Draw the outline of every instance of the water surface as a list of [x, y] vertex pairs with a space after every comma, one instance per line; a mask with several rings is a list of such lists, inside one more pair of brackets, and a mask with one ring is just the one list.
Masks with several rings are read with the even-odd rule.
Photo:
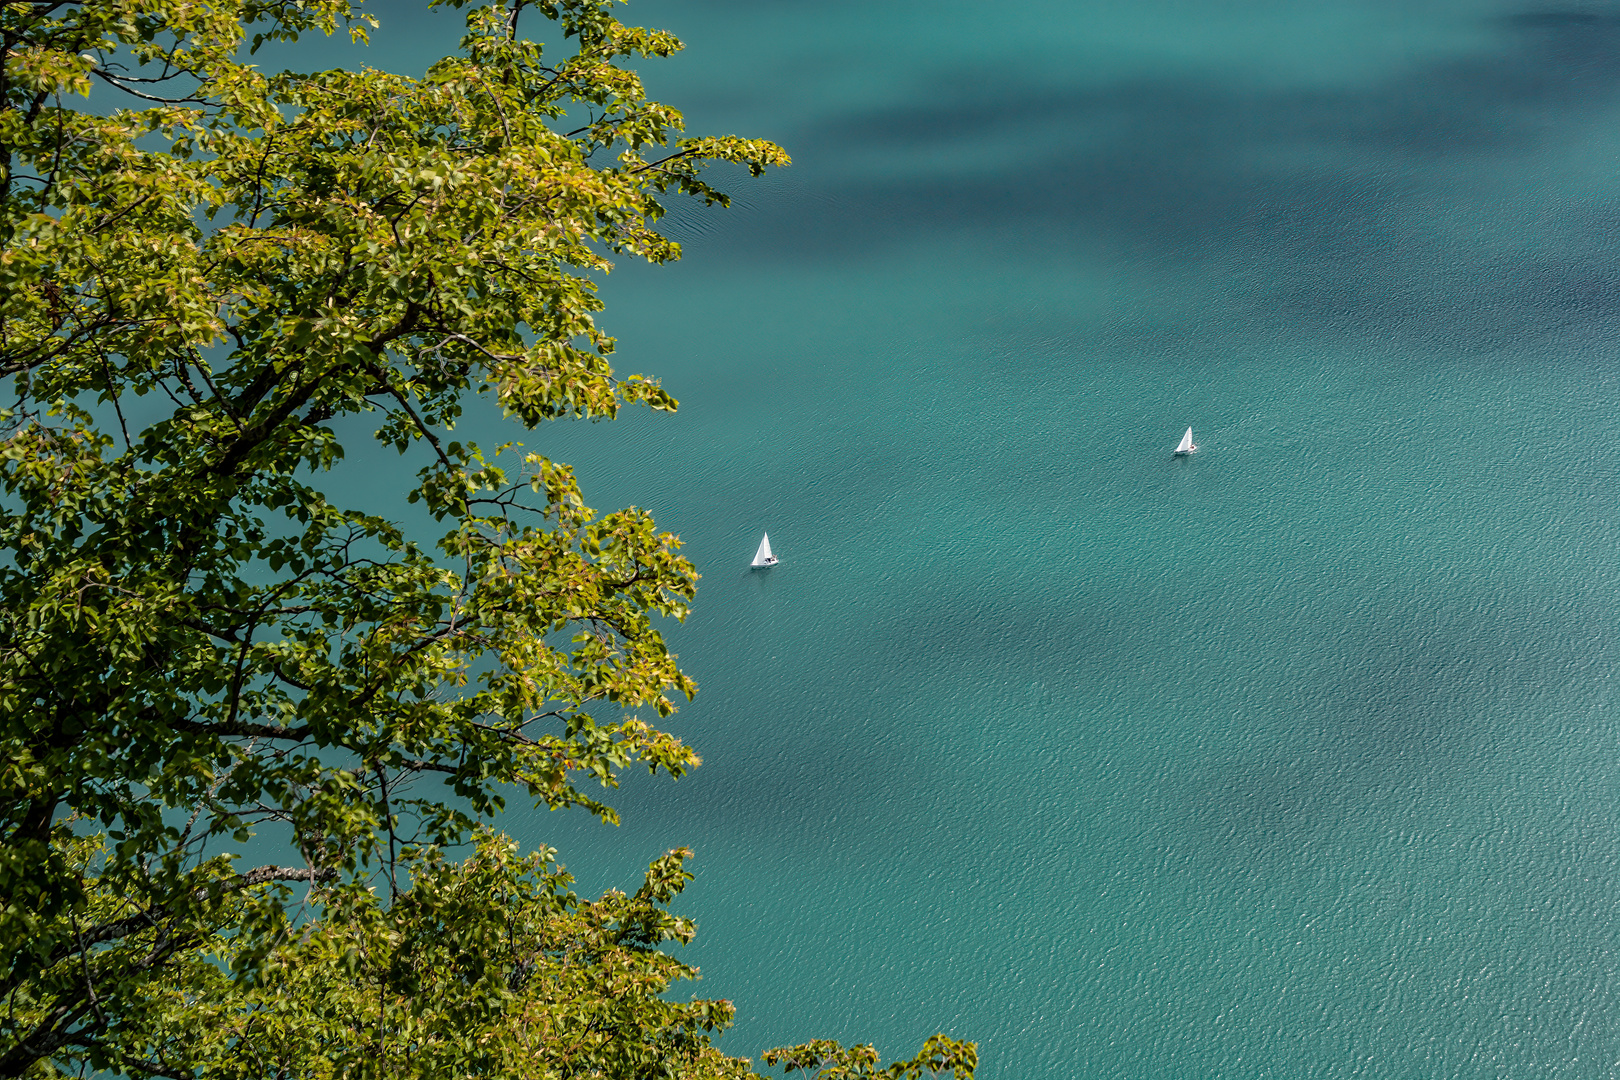
[[[902, 1055], [938, 1029], [980, 1040], [984, 1078], [1603, 1078], [1620, 1070], [1616, 950], [1617, 407], [1615, 226], [1620, 213], [1620, 7], [1469, 2], [813, 3], [656, 0], [625, 11], [688, 39], [686, 55], [643, 70], [655, 91], [687, 109], [693, 128], [776, 138], [796, 157], [792, 170], [743, 187], [731, 213], [673, 215], [688, 258], [672, 270], [619, 269], [604, 288], [621, 369], [662, 375], [681, 412], [536, 432], [529, 446], [577, 465], [593, 506], [647, 505], [705, 573], [694, 616], [670, 638], [703, 692], [671, 721], [707, 760], [688, 781], [627, 784], [617, 831], [564, 815], [514, 811], [503, 824], [530, 843], [555, 843], [588, 889], [632, 882], [638, 865], [680, 843], [699, 854], [683, 910], [699, 919], [700, 992], [738, 1001], [733, 1054], [828, 1035]], [[377, 49], [407, 58], [431, 44], [425, 22], [387, 31]], [[759, 575], [745, 567], [766, 529], [783, 564]], [[1189, 423], [1202, 446], [1189, 460], [1169, 455]]]

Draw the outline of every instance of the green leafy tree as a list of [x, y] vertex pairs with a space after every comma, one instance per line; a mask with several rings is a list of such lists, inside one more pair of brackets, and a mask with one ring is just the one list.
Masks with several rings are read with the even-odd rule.
[[[727, 1002], [665, 1000], [671, 985], [696, 974], [660, 949], [693, 933], [667, 906], [687, 878], [681, 851], [656, 861], [636, 894], [578, 899], [548, 851], [525, 857], [485, 826], [508, 793], [615, 817], [593, 793], [630, 766], [680, 776], [699, 759], [658, 723], [695, 690], [657, 630], [660, 617], [683, 618], [698, 575], [643, 510], [593, 513], [565, 464], [453, 437], [463, 407], [479, 393], [526, 428], [557, 418], [610, 419], [622, 404], [675, 408], [656, 380], [614, 373], [593, 280], [616, 256], [670, 262], [680, 250], [655, 227], [668, 197], [727, 202], [703, 177], [717, 161], [759, 172], [788, 158], [762, 140], [684, 137], [679, 112], [647, 98], [629, 62], [678, 50], [670, 34], [621, 25], [607, 0], [510, 0], [470, 12], [461, 49], [418, 80], [371, 69], [268, 76], [250, 62], [259, 45], [372, 26], [344, 0], [29, 0], [0, 4], [0, 368], [9, 386], [0, 443], [0, 930], [0, 1076], [106, 1069], [142, 1076], [736, 1076], [751, 1068], [709, 1042], [732, 1018]], [[355, 433], [368, 428], [419, 469], [407, 497], [440, 525], [431, 543], [408, 536], [380, 506], [338, 506], [321, 488]], [[789, 1068], [855, 1068], [865, 1053], [817, 1044], [786, 1053]], [[971, 1048], [934, 1041], [910, 1067], [972, 1074]], [[524, 14], [552, 20], [567, 48], [554, 58], [518, 31]], [[280, 843], [286, 855], [254, 866], [244, 856]]]

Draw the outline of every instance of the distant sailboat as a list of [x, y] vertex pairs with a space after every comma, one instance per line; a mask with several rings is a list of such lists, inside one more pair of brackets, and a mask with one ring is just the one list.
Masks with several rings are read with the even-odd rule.
[[1198, 448], [1193, 442], [1192, 430], [1189, 426], [1174, 452], [1175, 455], [1186, 455], [1196, 452]]
[[772, 552], [769, 541], [768, 534], [764, 534], [751, 566], [755, 568], [762, 568], [776, 565], [779, 561]]

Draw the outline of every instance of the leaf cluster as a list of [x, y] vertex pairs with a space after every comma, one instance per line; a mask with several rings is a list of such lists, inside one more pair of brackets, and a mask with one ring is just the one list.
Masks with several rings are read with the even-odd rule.
[[[571, 51], [554, 60], [516, 31], [524, 0], [471, 11], [461, 51], [414, 80], [375, 70], [266, 74], [248, 62], [260, 43], [369, 25], [342, 0], [51, 0], [0, 5], [0, 372], [15, 396], [0, 418], [0, 688], [0, 897], [6, 985], [32, 988], [39, 1010], [6, 1013], [0, 1073], [99, 1047], [120, 1022], [106, 1008], [124, 979], [173, 970], [178, 957], [232, 927], [238, 972], [253, 972], [287, 925], [277, 882], [360, 882], [415, 848], [457, 843], [514, 788], [551, 807], [582, 805], [610, 821], [614, 813], [578, 781], [608, 783], [632, 763], [679, 776], [699, 759], [655, 723], [695, 690], [661, 637], [659, 619], [684, 617], [697, 574], [645, 511], [592, 512], [566, 466], [506, 447], [489, 452], [451, 435], [468, 400], [480, 394], [527, 427], [558, 417], [611, 418], [623, 403], [675, 408], [656, 381], [613, 373], [593, 278], [616, 252], [666, 262], [680, 252], [654, 229], [664, 191], [714, 194], [700, 175], [712, 162], [786, 163], [774, 145], [742, 139], [683, 140], [679, 112], [647, 99], [627, 61], [674, 51], [672, 36], [619, 24], [604, 1], [537, 5], [564, 28]], [[378, 441], [421, 465], [402, 498], [423, 505], [443, 531], [426, 546], [376, 509], [335, 504], [321, 478], [344, 463], [342, 433], [369, 416]], [[297, 853], [293, 867], [236, 868], [240, 843], [268, 827]], [[106, 831], [93, 875], [73, 857], [79, 829]]]
[[[631, 766], [680, 777], [699, 757], [660, 724], [696, 689], [660, 632], [688, 612], [698, 574], [644, 510], [592, 511], [568, 466], [514, 446], [482, 447], [455, 432], [476, 397], [530, 429], [553, 419], [610, 419], [625, 403], [672, 411], [677, 403], [654, 379], [614, 372], [595, 282], [621, 256], [667, 263], [681, 251], [657, 226], [671, 196], [726, 203], [704, 172], [721, 161], [759, 171], [788, 161], [774, 144], [737, 137], [686, 137], [680, 112], [648, 98], [632, 65], [679, 49], [675, 37], [617, 21], [611, 0], [510, 0], [470, 9], [461, 46], [417, 80], [378, 70], [266, 73], [251, 61], [261, 44], [344, 30], [362, 40], [374, 22], [343, 0], [18, 0], [0, 6], [0, 650], [0, 1077], [92, 1068], [146, 1076], [394, 1075], [731, 1076], [748, 1070], [707, 1041], [732, 1015], [725, 1002], [669, 1003], [664, 992], [694, 974], [660, 949], [693, 931], [663, 908], [686, 880], [679, 851], [654, 864], [640, 892], [580, 902], [548, 852], [525, 858], [479, 827], [511, 794], [616, 820], [597, 793]], [[342, 505], [327, 490], [354, 436], [374, 432], [366, 461], [393, 452], [409, 465], [375, 473], [366, 505]], [[525, 12], [554, 21], [565, 43], [556, 56], [518, 31]], [[420, 536], [398, 524], [407, 512], [438, 523]], [[253, 866], [244, 854], [279, 846], [284, 857]]]
[[876, 1049], [869, 1044], [846, 1047], [833, 1040], [816, 1040], [794, 1047], [769, 1050], [763, 1056], [767, 1065], [782, 1065], [786, 1074], [801, 1072], [809, 1076], [812, 1072], [818, 1080], [921, 1080], [926, 1075], [931, 1079], [948, 1073], [962, 1080], [971, 1080], [978, 1063], [976, 1044], [939, 1034], [928, 1038], [915, 1058], [883, 1065]]
[[255, 963], [247, 985], [234, 985], [228, 970], [240, 962], [240, 941], [221, 938], [210, 955], [189, 958], [184, 975], [141, 987], [128, 1011], [162, 1017], [162, 1024], [130, 1025], [131, 1039], [106, 1041], [92, 1064], [153, 1075], [204, 1074], [214, 1077], [671, 1076], [714, 1078], [751, 1076], [748, 1061], [723, 1056], [709, 1041], [734, 1015], [728, 1001], [665, 1001], [671, 985], [699, 974], [657, 947], [691, 939], [694, 927], [665, 908], [690, 877], [683, 864], [690, 852], [678, 849], [655, 861], [635, 894], [611, 892], [591, 902], [578, 897], [550, 849], [520, 857], [511, 841], [486, 830], [477, 834], [474, 855], [457, 863], [434, 851], [419, 851], [408, 860], [413, 887], [388, 905], [370, 890], [349, 885], [329, 891], [324, 918], [286, 935]]

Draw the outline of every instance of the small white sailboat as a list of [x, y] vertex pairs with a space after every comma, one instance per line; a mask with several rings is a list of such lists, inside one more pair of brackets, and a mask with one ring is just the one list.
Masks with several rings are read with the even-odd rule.
[[1189, 426], [1174, 452], [1175, 455], [1186, 455], [1196, 452], [1198, 448], [1193, 442], [1192, 430]]
[[764, 534], [751, 564], [751, 568], [763, 568], [776, 565], [779, 561], [772, 551], [769, 542], [768, 534]]

